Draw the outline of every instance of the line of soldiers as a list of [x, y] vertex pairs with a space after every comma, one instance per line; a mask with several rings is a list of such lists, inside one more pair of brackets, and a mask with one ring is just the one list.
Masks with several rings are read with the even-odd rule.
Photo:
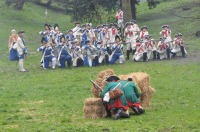
[[[128, 108], [131, 108], [136, 115], [140, 115], [144, 113], [146, 111], [141, 107], [139, 97], [141, 96], [141, 92], [138, 86], [133, 82], [131, 78], [129, 78], [126, 80], [121, 80], [116, 76], [109, 76], [106, 81], [108, 82], [104, 89], [103, 90], [100, 95], [103, 99], [103, 102], [107, 112], [107, 117], [112, 117], [112, 111], [116, 112], [116, 113], [113, 119], [116, 120], [120, 118], [129, 118], [130, 116], [128, 110]], [[109, 93], [110, 92], [116, 89], [117, 88], [119, 88], [122, 92], [122, 93], [119, 97], [113, 98], [112, 99]]]
[[44, 24], [45, 30], [38, 33], [42, 35], [41, 43], [41, 47], [38, 48], [38, 51], [42, 51], [42, 55], [41, 62], [44, 69], [49, 68], [50, 64], [54, 69], [57, 65], [62, 68], [66, 67], [65, 66], [65, 62], [67, 62], [69, 68], [71, 66], [79, 67], [85, 65], [90, 67], [95, 66], [102, 64], [114, 64], [119, 58], [119, 63], [124, 63], [125, 59], [123, 53], [123, 44], [121, 43], [121, 39], [119, 35], [115, 23], [110, 24], [111, 28], [109, 30], [108, 25], [100, 25], [95, 28], [91, 28], [91, 24], [90, 23], [80, 26], [80, 23], [75, 23], [75, 28], [68, 30], [66, 35], [65, 35], [59, 31], [59, 27], [56, 23], [53, 27], [47, 24]]
[[156, 40], [152, 39], [148, 32], [148, 27], [144, 26], [140, 28], [138, 26], [135, 22], [135, 20], [132, 20], [124, 25], [127, 26], [123, 32], [122, 28], [118, 29], [116, 23], [111, 23], [110, 27], [106, 24], [99, 25], [95, 28], [92, 28], [92, 23], [86, 23], [81, 26], [79, 22], [75, 23], [75, 28], [68, 30], [66, 35], [60, 32], [58, 24], [55, 24], [54, 27], [47, 24], [44, 24], [45, 30], [38, 33], [42, 35], [41, 46], [37, 51], [42, 51], [42, 57], [41, 62], [44, 69], [49, 68], [50, 63], [53, 69], [57, 65], [64, 69], [66, 60], [69, 68], [71, 66], [79, 67], [85, 65], [90, 67], [95, 66], [102, 64], [114, 64], [118, 59], [120, 64], [125, 62], [124, 51], [124, 43], [127, 49], [126, 54], [128, 61], [130, 58], [130, 54], [132, 54], [132, 60], [136, 61], [136, 62], [141, 60], [146, 61], [151, 59], [156, 60], [167, 58], [168, 59], [175, 57], [178, 52], [181, 52], [183, 57], [185, 57], [186, 51], [184, 46], [184, 42], [180, 33], [176, 34], [174, 40], [172, 40], [171, 35], [171, 31], [168, 25], [163, 25], [162, 28], [163, 29], [160, 33], [161, 37], [160, 40]]

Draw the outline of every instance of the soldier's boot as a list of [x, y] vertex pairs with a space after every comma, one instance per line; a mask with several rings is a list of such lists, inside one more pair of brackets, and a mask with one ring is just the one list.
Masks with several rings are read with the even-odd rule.
[[153, 51], [153, 60], [156, 60], [156, 51]]
[[133, 51], [132, 49], [132, 56], [135, 54], [136, 50], [135, 48]]
[[127, 50], [127, 60], [129, 60], [130, 52], [130, 50]]
[[143, 54], [143, 60], [144, 62], [147, 61], [147, 53], [145, 51]]
[[139, 108], [135, 106], [132, 106], [131, 108], [134, 112], [136, 115], [140, 115], [141, 114]]
[[98, 60], [99, 60], [98, 56], [96, 56], [94, 62], [95, 60], [95, 66], [98, 66], [99, 62]]
[[176, 55], [176, 53], [172, 53], [172, 57], [173, 59]]
[[170, 54], [171, 50], [168, 48], [166, 49], [167, 55], [167, 59], [170, 59]]
[[69, 60], [67, 61], [68, 67], [69, 68], [71, 68], [72, 63], [71, 60]]
[[122, 113], [123, 110], [121, 109], [119, 109], [116, 114], [114, 118], [113, 119], [113, 120], [117, 120], [121, 117]]
[[185, 50], [183, 46], [180, 46], [182, 55], [182, 57], [185, 57]]
[[122, 110], [121, 117], [124, 118], [130, 118], [130, 115], [127, 113], [123, 111]]
[[108, 64], [109, 64], [109, 56], [107, 55], [105, 55], [105, 63]]
[[157, 52], [157, 59], [160, 60], [160, 54], [161, 53]]
[[142, 108], [138, 108], [140, 113], [140, 114], [144, 114], [145, 112], [146, 111]]
[[21, 59], [19, 59], [19, 71], [21, 72], [25, 72], [26, 70], [24, 68], [23, 60]]

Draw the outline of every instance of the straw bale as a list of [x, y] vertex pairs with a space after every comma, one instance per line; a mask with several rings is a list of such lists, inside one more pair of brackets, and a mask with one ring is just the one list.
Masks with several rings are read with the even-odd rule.
[[[103, 89], [104, 89], [105, 85], [107, 84], [106, 80], [109, 76], [114, 75], [114, 73], [113, 69], [106, 69], [108, 70], [104, 70], [99, 73], [96, 80], [95, 79], [95, 83]], [[92, 85], [92, 90], [93, 96], [99, 98], [100, 97], [99, 94], [100, 96], [100, 91], [98, 90], [93, 86]]]
[[89, 113], [102, 114], [102, 106], [100, 105], [87, 105], [89, 106], [84, 106], [83, 110], [85, 114]]
[[84, 103], [83, 111], [86, 118], [101, 118], [105, 117], [107, 113], [106, 112], [104, 105], [103, 107], [102, 99], [100, 98], [87, 98]]
[[101, 105], [102, 103], [102, 99], [100, 98], [89, 98], [85, 99], [84, 105], [85, 104], [86, 105]]

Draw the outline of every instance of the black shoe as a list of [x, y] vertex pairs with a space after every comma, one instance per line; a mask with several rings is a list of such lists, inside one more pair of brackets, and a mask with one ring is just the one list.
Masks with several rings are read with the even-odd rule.
[[138, 108], [140, 113], [140, 114], [144, 114], [145, 112], [145, 110], [141, 108]]
[[121, 117], [124, 118], [130, 118], [130, 115], [123, 111], [121, 113]]
[[113, 120], [117, 120], [121, 117], [122, 111], [120, 108], [117, 112], [117, 113], [113, 119]]
[[136, 115], [140, 115], [141, 114], [139, 110], [140, 109], [134, 106], [132, 107], [131, 107], [134, 112]]

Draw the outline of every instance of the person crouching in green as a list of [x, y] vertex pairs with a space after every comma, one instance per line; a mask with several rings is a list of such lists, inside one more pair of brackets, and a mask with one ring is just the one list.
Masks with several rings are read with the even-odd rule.
[[141, 92], [139, 88], [132, 80], [132, 78], [128, 78], [128, 80], [123, 82], [124, 86], [124, 90], [123, 90], [126, 97], [128, 103], [128, 107], [129, 107], [133, 110], [136, 115], [139, 115], [144, 113], [146, 111], [141, 107], [140, 102], [138, 98], [141, 96]]
[[123, 88], [120, 81], [119, 81], [120, 79], [116, 76], [111, 76], [109, 77], [108, 77], [106, 81], [108, 82], [101, 94], [100, 96], [103, 98], [103, 101], [107, 110], [108, 116], [112, 116], [110, 111], [113, 110], [117, 112], [113, 119], [114, 120], [116, 120], [120, 118], [129, 118], [130, 116], [126, 112], [128, 109], [126, 98], [124, 94], [123, 94], [120, 96], [116, 98], [112, 98], [112, 100], [109, 95], [109, 92], [117, 88], [120, 88], [123, 92]]

